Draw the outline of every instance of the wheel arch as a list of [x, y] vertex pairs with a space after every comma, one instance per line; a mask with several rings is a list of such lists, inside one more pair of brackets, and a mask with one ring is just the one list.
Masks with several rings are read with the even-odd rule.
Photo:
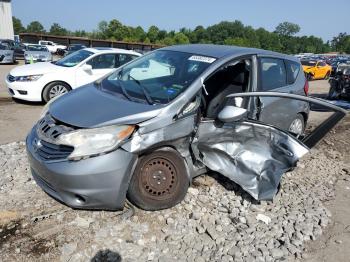
[[41, 92], [41, 98], [43, 102], [44, 100], [44, 96], [43, 98], [44, 91], [47, 87], [49, 85], [56, 82], [58, 83], [62, 83], [67, 85], [70, 89], [70, 91], [72, 90], [72, 86], [68, 83], [66, 81], [58, 80], [54, 80], [49, 82], [44, 86], [44, 87]]

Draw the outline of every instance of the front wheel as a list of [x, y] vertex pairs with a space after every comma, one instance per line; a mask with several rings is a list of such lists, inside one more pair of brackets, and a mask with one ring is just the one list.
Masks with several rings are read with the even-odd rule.
[[49, 84], [45, 87], [45, 88], [43, 92], [43, 98], [45, 102], [47, 102], [53, 98], [64, 94], [69, 92], [71, 89], [68, 85], [62, 82], [54, 82]]
[[325, 76], [324, 79], [324, 80], [328, 80], [330, 76], [331, 73], [328, 71]]
[[310, 73], [309, 72], [306, 76], [307, 80], [310, 81], [314, 80], [314, 76]]
[[176, 151], [160, 150], [146, 155], [141, 158], [136, 167], [130, 182], [127, 195], [128, 199], [135, 205], [140, 208], [146, 210], [159, 210], [169, 208], [174, 206], [178, 203], [182, 201], [186, 194], [190, 183], [185, 164], [183, 159]]

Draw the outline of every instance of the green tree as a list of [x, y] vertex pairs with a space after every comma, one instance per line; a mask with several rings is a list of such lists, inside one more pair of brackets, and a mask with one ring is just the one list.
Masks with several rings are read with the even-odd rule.
[[21, 20], [13, 16], [12, 18], [13, 22], [14, 34], [18, 35], [19, 34], [25, 31], [25, 29], [23, 25], [22, 24]]
[[289, 22], [285, 22], [281, 23], [276, 27], [275, 32], [276, 33], [281, 36], [291, 37], [292, 36], [296, 34], [300, 31], [300, 26], [297, 24], [296, 24]]
[[147, 36], [152, 43], [155, 43], [157, 41], [159, 32], [159, 28], [156, 26], [152, 25], [149, 29], [147, 33]]
[[31, 21], [33, 22], [29, 23], [26, 29], [27, 32], [30, 33], [45, 33], [45, 30], [42, 24], [38, 21]]
[[187, 44], [189, 43], [189, 39], [188, 38], [184, 33], [180, 32], [179, 32], [177, 33], [176, 33], [173, 39], [175, 45], [176, 44]]
[[50, 26], [50, 30], [49, 33], [53, 35], [68, 35], [68, 30], [62, 27], [57, 23], [53, 23], [51, 27]]
[[115, 19], [114, 19], [110, 21], [107, 27], [106, 36], [108, 39], [112, 38], [119, 41], [124, 39], [125, 35], [123, 35], [123, 26], [121, 22]]
[[333, 37], [332, 42], [331, 40], [331, 45], [334, 50], [338, 52], [345, 52], [349, 54], [350, 54], [350, 49], [349, 51], [350, 45], [350, 35], [347, 35], [347, 33], [339, 33], [338, 36]]
[[225, 39], [224, 44], [227, 45], [232, 45], [236, 46], [249, 47], [250, 44], [248, 39], [243, 38], [239, 37], [234, 37], [236, 38], [229, 38]]

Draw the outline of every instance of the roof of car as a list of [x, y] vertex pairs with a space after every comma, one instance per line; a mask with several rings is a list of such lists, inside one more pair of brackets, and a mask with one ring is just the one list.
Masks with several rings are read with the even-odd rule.
[[178, 45], [166, 47], [162, 48], [162, 50], [166, 50], [183, 52], [212, 57], [215, 58], [224, 58], [222, 57], [237, 55], [237, 56], [251, 54], [259, 54], [264, 55], [279, 56], [287, 58], [294, 61], [299, 61], [296, 57], [291, 56], [266, 50], [259, 49], [234, 46], [223, 45], [205, 44], [189, 44], [187, 45]]
[[131, 54], [140, 56], [141, 54], [138, 53], [134, 51], [130, 50], [114, 48], [102, 47], [90, 47], [92, 48], [87, 48], [84, 50], [92, 51], [90, 52], [97, 53], [108, 53], [112, 51], [114, 52], [126, 54]]

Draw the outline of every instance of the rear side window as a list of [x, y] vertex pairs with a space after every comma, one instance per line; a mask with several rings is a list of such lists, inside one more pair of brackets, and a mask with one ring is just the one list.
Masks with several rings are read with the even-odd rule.
[[300, 71], [300, 67], [301, 67], [299, 63], [297, 62], [292, 61], [288, 60], [285, 60], [287, 76], [287, 84], [290, 85], [294, 84], [298, 76]]
[[287, 78], [286, 73], [284, 62], [282, 59], [268, 58], [261, 58], [260, 61], [261, 83], [260, 90], [265, 91], [274, 89], [285, 86]]
[[116, 64], [117, 66], [116, 54], [103, 54], [96, 56], [86, 63], [92, 66], [92, 69], [109, 69], [117, 67]]
[[127, 63], [132, 60], [136, 58], [137, 57], [129, 54], [119, 54], [118, 57], [118, 61], [116, 67], [118, 67]]

